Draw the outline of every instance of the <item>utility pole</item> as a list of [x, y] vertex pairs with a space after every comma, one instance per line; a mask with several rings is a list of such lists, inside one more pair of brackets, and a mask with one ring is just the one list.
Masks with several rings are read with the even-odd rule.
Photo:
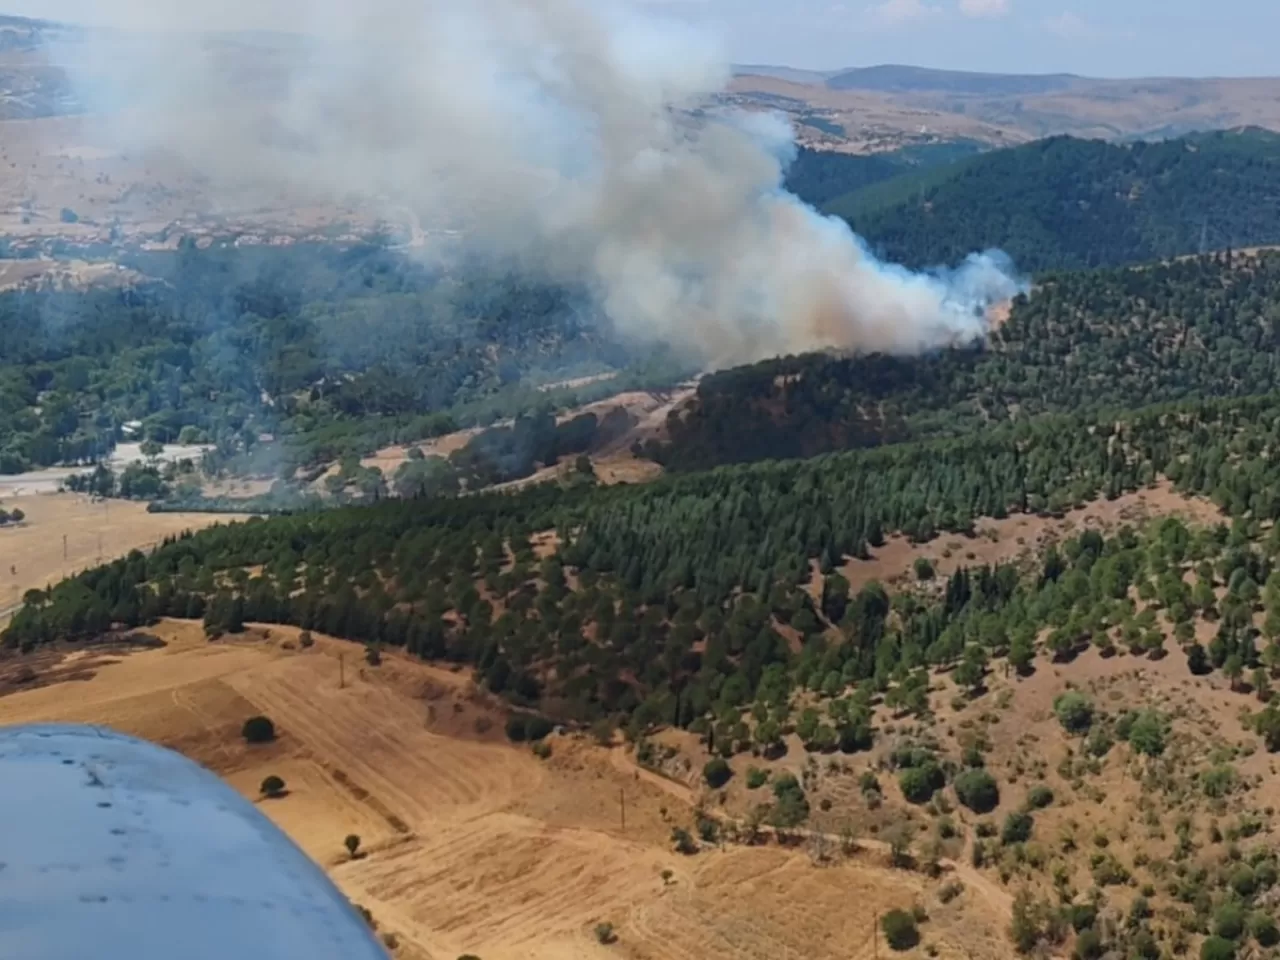
[[340, 675], [340, 689], [345, 688], [345, 655], [340, 653], [339, 655]]
[[67, 536], [65, 533], [62, 538], [63, 544], [63, 558], [64, 562], [68, 557], [68, 553]]

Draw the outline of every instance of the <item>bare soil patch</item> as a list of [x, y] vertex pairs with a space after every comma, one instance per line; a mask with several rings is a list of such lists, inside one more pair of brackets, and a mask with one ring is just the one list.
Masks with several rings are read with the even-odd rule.
[[[1112, 501], [1099, 500], [1068, 512], [1059, 518], [1018, 513], [1002, 520], [983, 519], [976, 523], [974, 536], [944, 534], [926, 544], [918, 545], [901, 536], [890, 537], [868, 560], [850, 559], [839, 569], [857, 591], [874, 579], [891, 585], [914, 577], [913, 568], [917, 559], [924, 558], [932, 564], [938, 578], [948, 577], [961, 567], [1005, 563], [1039, 556], [1048, 545], [1092, 528], [1106, 533], [1127, 524], [1136, 526], [1155, 517], [1178, 516], [1201, 526], [1221, 521], [1219, 508], [1205, 498], [1183, 496], [1164, 480], [1150, 488], [1123, 495]], [[813, 589], [821, 589], [819, 580]]]

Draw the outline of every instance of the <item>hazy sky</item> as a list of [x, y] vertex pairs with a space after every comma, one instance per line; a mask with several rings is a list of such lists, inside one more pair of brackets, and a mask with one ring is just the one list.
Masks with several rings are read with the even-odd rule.
[[[1280, 75], [1280, 3], [1275, 0], [642, 0], [648, 5], [707, 26], [719, 34], [729, 55], [737, 62], [762, 62], [816, 68], [892, 63], [1002, 72], [1072, 72], [1108, 76], [1171, 75]], [[0, 8], [12, 13], [55, 18], [107, 20], [119, 0], [0, 0]], [[250, 0], [227, 0], [205, 7], [224, 17], [234, 10], [251, 19], [256, 5]], [[162, 20], [164, 8], [177, 4], [191, 11], [191, 0], [153, 0]], [[454, 3], [466, 0], [422, 0], [426, 3]], [[307, 9], [306, 0], [296, 0], [299, 11]]]
[[735, 60], [823, 68], [881, 63], [904, 63], [946, 68], [1008, 72], [1072, 72], [1108, 76], [1165, 75], [1272, 75], [1280, 73], [1280, 3], [1275, 0], [869, 0], [652, 0], [652, 4], [721, 29]]

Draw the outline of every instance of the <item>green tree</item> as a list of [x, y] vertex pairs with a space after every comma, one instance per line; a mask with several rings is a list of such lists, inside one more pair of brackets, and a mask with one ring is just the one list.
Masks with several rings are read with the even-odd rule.
[[954, 780], [954, 787], [958, 799], [965, 806], [979, 814], [988, 813], [999, 804], [1000, 795], [998, 786], [993, 776], [984, 769], [968, 769], [959, 774]]
[[899, 909], [895, 909], [886, 913], [881, 920], [881, 926], [887, 943], [894, 951], [905, 951], [914, 948], [919, 942], [919, 933], [915, 918], [911, 913]]
[[705, 781], [712, 789], [719, 789], [726, 785], [733, 775], [732, 769], [724, 759], [718, 757], [710, 760], [704, 767], [703, 773]]
[[1011, 641], [1008, 658], [1011, 666], [1021, 675], [1027, 675], [1034, 660], [1035, 653], [1032, 639], [1021, 633], [1014, 635]]
[[1239, 682], [1243, 675], [1244, 671], [1244, 659], [1237, 653], [1232, 653], [1226, 660], [1223, 666], [1223, 673], [1229, 680], [1232, 691], [1237, 691], [1239, 687]]
[[914, 804], [927, 803], [942, 786], [945, 780], [942, 770], [935, 762], [929, 761], [920, 765], [904, 768], [899, 775], [899, 785], [905, 799]]
[[277, 737], [273, 722], [265, 716], [255, 716], [246, 720], [242, 726], [242, 737], [248, 744], [261, 744], [273, 741]]
[[1213, 931], [1216, 936], [1229, 940], [1238, 940], [1244, 932], [1247, 919], [1247, 915], [1243, 906], [1235, 902], [1227, 902], [1220, 907], [1214, 915], [1213, 922]]
[[1087, 732], [1092, 723], [1094, 710], [1092, 702], [1084, 695], [1076, 691], [1068, 691], [1055, 698], [1053, 706], [1054, 712], [1063, 728], [1069, 733], [1080, 734]]
[[1268, 911], [1258, 910], [1249, 915], [1248, 924], [1249, 933], [1261, 947], [1274, 947], [1280, 940], [1280, 931], [1274, 918]]
[[1165, 749], [1167, 726], [1163, 718], [1155, 710], [1145, 710], [1139, 714], [1132, 724], [1127, 738], [1130, 745], [1137, 753], [1152, 757], [1161, 755]]
[[1031, 837], [1034, 827], [1034, 818], [1028, 813], [1021, 811], [1009, 813], [1004, 822], [1001, 832], [1001, 841], [1007, 845], [1026, 842]]

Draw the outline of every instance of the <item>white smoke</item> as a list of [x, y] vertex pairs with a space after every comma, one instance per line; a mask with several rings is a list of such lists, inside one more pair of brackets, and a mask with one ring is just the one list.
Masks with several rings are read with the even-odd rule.
[[982, 308], [1021, 289], [1006, 257], [997, 253], [974, 255], [956, 270], [919, 274], [880, 263], [841, 221], [819, 215], [780, 187], [795, 146], [788, 123], [776, 116], [714, 110], [713, 99], [730, 77], [726, 61], [706, 35], [609, 0], [264, 0], [228, 7], [226, 27], [265, 22], [294, 28], [291, 42], [201, 35], [208, 22], [189, 20], [182, 0], [114, 0], [123, 22], [153, 24], [151, 34], [98, 33], [67, 59], [84, 92], [113, 113], [116, 132], [132, 149], [169, 151], [208, 178], [215, 196], [295, 197], [298, 203], [353, 202], [423, 226], [459, 230], [467, 246], [548, 276], [587, 284], [617, 329], [634, 337], [675, 343], [713, 366], [820, 348], [906, 353], [973, 339], [985, 331]]

